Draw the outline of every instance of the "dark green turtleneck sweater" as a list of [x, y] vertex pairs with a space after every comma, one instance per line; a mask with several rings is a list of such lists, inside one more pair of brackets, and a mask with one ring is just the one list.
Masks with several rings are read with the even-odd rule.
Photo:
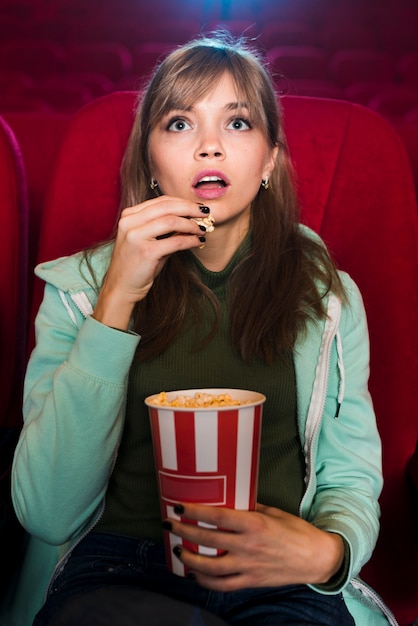
[[[212, 387], [245, 388], [265, 393], [267, 399], [263, 409], [263, 418], [258, 497], [259, 502], [297, 514], [304, 487], [305, 465], [296, 422], [296, 384], [292, 357], [277, 361], [269, 367], [257, 360], [249, 366], [237, 357], [230, 344], [226, 302], [226, 289], [229, 276], [239, 257], [248, 244], [248, 237], [222, 272], [210, 272], [191, 255], [203, 282], [216, 294], [221, 306], [221, 321], [217, 334], [207, 347], [197, 352], [192, 350], [196, 332], [188, 328], [166, 352], [150, 362], [134, 362], [130, 374], [125, 427], [115, 468], [109, 483], [104, 514], [96, 528], [97, 531], [115, 532], [138, 537], [162, 539], [161, 521], [148, 413], [143, 401], [146, 396], [163, 391], [190, 388]], [[207, 318], [202, 320], [202, 326], [207, 329], [212, 319], [211, 310]]]

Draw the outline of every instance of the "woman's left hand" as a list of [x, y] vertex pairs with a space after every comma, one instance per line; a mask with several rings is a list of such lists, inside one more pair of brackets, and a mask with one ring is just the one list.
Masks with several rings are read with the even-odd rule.
[[251, 512], [189, 503], [183, 505], [182, 519], [201, 522], [218, 527], [213, 529], [183, 522], [170, 518], [172, 533], [190, 542], [224, 551], [220, 556], [208, 556], [194, 553], [183, 546], [175, 550], [176, 555], [194, 576], [200, 585], [213, 590], [228, 591], [251, 587], [278, 586], [293, 584], [318, 584], [327, 582], [340, 568], [343, 562], [344, 548], [341, 536], [321, 530], [300, 518], [278, 509], [258, 504], [256, 510]]

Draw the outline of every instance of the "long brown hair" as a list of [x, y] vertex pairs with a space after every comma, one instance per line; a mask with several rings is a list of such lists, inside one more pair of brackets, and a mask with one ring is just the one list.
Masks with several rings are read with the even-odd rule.
[[[277, 357], [292, 350], [299, 333], [304, 331], [308, 318], [320, 319], [326, 315], [324, 297], [331, 290], [343, 296], [343, 289], [334, 265], [323, 245], [298, 226], [299, 216], [291, 163], [283, 130], [282, 115], [270, 76], [258, 53], [248, 47], [245, 42], [218, 33], [213, 36], [201, 37], [173, 51], [157, 68], [146, 89], [139, 97], [134, 123], [121, 168], [122, 195], [121, 208], [132, 206], [156, 195], [150, 188], [149, 138], [152, 130], [165, 114], [174, 109], [185, 109], [205, 96], [226, 72], [234, 79], [238, 96], [248, 103], [251, 117], [263, 131], [270, 147], [279, 146], [276, 165], [270, 177], [268, 190], [260, 189], [252, 204], [251, 217], [251, 248], [235, 268], [230, 278], [228, 293], [231, 341], [238, 354], [247, 362], [260, 357], [267, 365]], [[216, 299], [200, 280], [189, 261], [191, 255], [180, 252], [171, 256], [158, 276], [146, 298], [137, 304], [134, 316], [134, 326], [142, 336], [137, 355], [142, 360], [151, 359], [164, 351], [177, 337], [186, 319], [190, 320], [190, 311], [198, 316], [199, 307], [211, 304], [214, 312], [214, 333], [218, 311]]]

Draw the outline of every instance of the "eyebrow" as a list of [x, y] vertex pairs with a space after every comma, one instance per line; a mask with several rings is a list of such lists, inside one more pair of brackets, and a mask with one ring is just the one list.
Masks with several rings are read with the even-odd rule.
[[[227, 111], [233, 111], [245, 109], [249, 110], [248, 104], [245, 102], [231, 102], [226, 104], [223, 108]], [[176, 111], [181, 111], [188, 112], [194, 110], [194, 105], [189, 105], [187, 106], [181, 106], [173, 107], [169, 112]]]
[[248, 109], [249, 108], [247, 103], [245, 102], [231, 102], [225, 106], [225, 109], [230, 110]]

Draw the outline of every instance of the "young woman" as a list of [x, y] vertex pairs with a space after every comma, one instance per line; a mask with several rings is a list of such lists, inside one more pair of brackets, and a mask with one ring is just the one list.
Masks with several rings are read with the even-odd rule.
[[[217, 36], [198, 39], [176, 50], [158, 67], [140, 101], [122, 168], [122, 208], [113, 241], [77, 255], [41, 265], [36, 272], [47, 284], [37, 320], [37, 344], [28, 367], [25, 389], [25, 424], [16, 452], [13, 473], [13, 496], [18, 517], [32, 537], [21, 582], [30, 581], [33, 603], [21, 613], [19, 626], [28, 625], [37, 609], [36, 625], [77, 624], [237, 624], [244, 626], [266, 624], [367, 625], [388, 623], [382, 613], [362, 596], [354, 579], [371, 554], [378, 534], [378, 497], [381, 489], [380, 444], [368, 389], [368, 338], [361, 296], [350, 277], [337, 271], [319, 237], [299, 224], [289, 156], [272, 82], [258, 57], [241, 43]], [[251, 388], [265, 394], [257, 511], [248, 512], [179, 502], [175, 518], [161, 520], [145, 396], [164, 390], [203, 387]], [[203, 556], [176, 545], [174, 554], [188, 567], [189, 578], [178, 577], [167, 570], [162, 543], [164, 529], [192, 542], [224, 550], [220, 557]], [[207, 232], [199, 219], [209, 215], [215, 220], [214, 232]], [[228, 532], [206, 528], [209, 523]]]

